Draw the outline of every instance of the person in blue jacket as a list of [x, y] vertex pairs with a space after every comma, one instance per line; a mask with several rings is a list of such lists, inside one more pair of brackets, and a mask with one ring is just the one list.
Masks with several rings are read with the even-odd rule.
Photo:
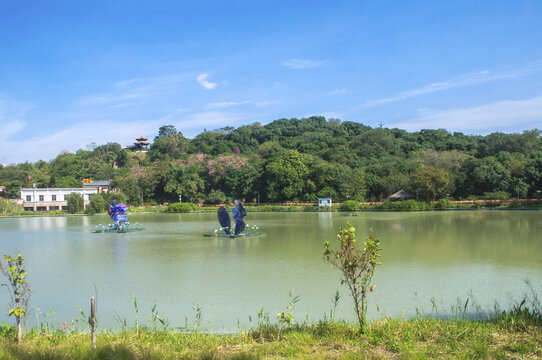
[[244, 229], [246, 225], [243, 219], [246, 215], [246, 211], [241, 201], [239, 200], [235, 200], [234, 203], [234, 207], [232, 210], [234, 220], [236, 223], [235, 231], [235, 235], [237, 235], [241, 233]]

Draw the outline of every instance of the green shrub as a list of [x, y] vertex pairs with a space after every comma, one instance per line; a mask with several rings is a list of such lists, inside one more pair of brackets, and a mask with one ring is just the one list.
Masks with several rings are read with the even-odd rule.
[[6, 199], [0, 198], [0, 214], [3, 215], [19, 215], [23, 213], [23, 209], [21, 205], [13, 201]]
[[169, 205], [168, 204], [167, 211], [170, 212], [177, 212], [184, 213], [188, 212], [193, 211], [197, 208], [196, 207], [193, 203], [174, 203]]
[[145, 207], [158, 206], [158, 203], [153, 199], [149, 199], [151, 200], [147, 200], [144, 204]]
[[482, 199], [487, 200], [506, 200], [511, 198], [511, 194], [507, 192], [503, 191], [496, 191], [494, 192], [485, 192], [483, 196], [482, 195]]
[[358, 202], [354, 200], [346, 200], [342, 205], [340, 208], [343, 210], [348, 211], [356, 211], [359, 207], [359, 202]]
[[392, 204], [393, 204], [391, 200], [389, 199], [385, 199], [387, 200], [384, 200], [380, 206], [381, 209], [390, 209], [392, 208]]
[[514, 202], [510, 202], [508, 205], [509, 208], [519, 208], [523, 207], [523, 204], [521, 202], [517, 201], [513, 201]]
[[451, 201], [448, 199], [444, 198], [439, 200], [438, 199], [437, 205], [436, 203], [435, 208], [442, 209], [446, 209], [451, 207], [452, 205]]
[[432, 208], [431, 204], [430, 204], [426, 202], [409, 199], [410, 200], [404, 200], [392, 202], [391, 209], [395, 210], [404, 211], [418, 211], [429, 210]]

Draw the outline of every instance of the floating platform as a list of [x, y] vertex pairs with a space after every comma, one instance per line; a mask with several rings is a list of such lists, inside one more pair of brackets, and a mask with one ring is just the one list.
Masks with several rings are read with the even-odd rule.
[[216, 232], [218, 233], [208, 233], [203, 235], [206, 237], [216, 237], [233, 238], [252, 237], [256, 237], [265, 236], [268, 235], [264, 232], [252, 232], [242, 233], [237, 235], [233, 234], [228, 234], [222, 233]]
[[134, 227], [130, 227], [130, 224], [123, 224], [119, 227], [118, 227], [114, 224], [109, 224], [107, 227], [103, 225], [99, 225], [91, 232], [94, 233], [124, 233], [141, 231], [146, 230], [139, 223], [135, 223]]

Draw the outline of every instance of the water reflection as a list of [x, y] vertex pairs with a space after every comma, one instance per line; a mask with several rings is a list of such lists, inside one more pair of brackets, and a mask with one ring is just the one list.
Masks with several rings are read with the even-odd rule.
[[62, 216], [37, 216], [35, 217], [20, 217], [12, 219], [17, 223], [17, 229], [23, 228], [28, 231], [49, 230], [53, 229], [60, 228], [64, 229], [67, 225], [68, 221], [68, 217]]
[[318, 215], [318, 226], [320, 229], [324, 229], [328, 230], [333, 227], [333, 214], [330, 212], [319, 212]]

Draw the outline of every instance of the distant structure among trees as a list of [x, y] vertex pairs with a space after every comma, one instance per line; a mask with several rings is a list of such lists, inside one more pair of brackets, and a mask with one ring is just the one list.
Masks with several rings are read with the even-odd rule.
[[415, 197], [414, 196], [406, 191], [404, 190], [400, 190], [389, 197], [390, 199], [395, 200], [411, 199]]
[[143, 136], [139, 136], [134, 143], [134, 145], [127, 146], [126, 149], [136, 152], [147, 152], [148, 150], [148, 146], [151, 144], [148, 142], [148, 138], [147, 138]]

